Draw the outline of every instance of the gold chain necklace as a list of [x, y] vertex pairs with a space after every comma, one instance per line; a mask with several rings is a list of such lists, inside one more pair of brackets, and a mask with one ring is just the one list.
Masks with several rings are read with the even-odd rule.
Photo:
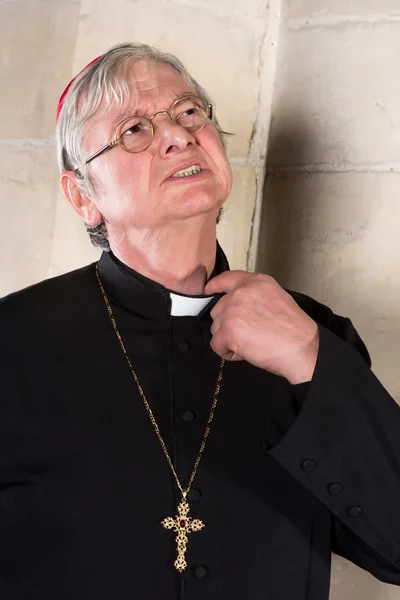
[[96, 275], [111, 322], [131, 371], [139, 392], [166, 458], [178, 486], [182, 494], [182, 500], [178, 505], [178, 514], [174, 517], [168, 517], [160, 521], [164, 528], [176, 531], [176, 535], [177, 550], [178, 554], [174, 564], [175, 568], [180, 572], [184, 571], [187, 566], [185, 556], [187, 549], [188, 538], [187, 534], [192, 532], [199, 531], [204, 528], [205, 524], [199, 519], [194, 519], [189, 516], [190, 507], [187, 501], [187, 495], [191, 488], [208, 438], [218, 399], [225, 361], [223, 358], [221, 361], [215, 391], [209, 417], [200, 447], [187, 487], [183, 488], [181, 484], [154, 416], [145, 395], [136, 373], [133, 368], [120, 333], [108, 298], [100, 278], [97, 263], [96, 268]]

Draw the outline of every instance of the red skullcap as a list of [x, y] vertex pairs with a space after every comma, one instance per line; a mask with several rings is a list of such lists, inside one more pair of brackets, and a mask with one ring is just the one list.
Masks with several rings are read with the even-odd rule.
[[104, 55], [101, 55], [90, 62], [72, 79], [65, 89], [60, 97], [57, 107], [56, 112], [56, 122], [57, 122], [59, 115], [60, 112], [64, 102], [65, 97], [67, 94], [72, 84], [79, 75], [90, 66], [97, 61], [103, 58]]

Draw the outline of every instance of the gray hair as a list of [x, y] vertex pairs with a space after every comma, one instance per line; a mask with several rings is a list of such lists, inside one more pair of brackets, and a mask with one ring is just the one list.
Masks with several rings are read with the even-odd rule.
[[[207, 104], [212, 102], [206, 91], [190, 74], [178, 58], [171, 54], [162, 52], [156, 48], [145, 44], [133, 43], [123, 43], [110, 48], [104, 55], [84, 70], [76, 77], [66, 95], [59, 115], [56, 130], [56, 142], [57, 160], [60, 173], [76, 169], [85, 162], [82, 142], [86, 124], [98, 111], [103, 99], [105, 99], [104, 108], [100, 118], [104, 117], [113, 105], [120, 109], [129, 100], [129, 68], [134, 63], [141, 60], [147, 60], [164, 63], [178, 71], [201, 99]], [[92, 244], [108, 251], [110, 250], [105, 222], [103, 218], [100, 223], [94, 227], [86, 226]], [[76, 179], [82, 196], [94, 195], [95, 191], [89, 164], [85, 168], [84, 172], [76, 171]], [[214, 122], [225, 149], [224, 133], [214, 116]]]

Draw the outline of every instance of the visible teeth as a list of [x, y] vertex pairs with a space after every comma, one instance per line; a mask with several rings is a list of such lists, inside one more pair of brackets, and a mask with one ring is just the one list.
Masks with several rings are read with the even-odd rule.
[[173, 174], [172, 177], [180, 177], [189, 176], [200, 172], [202, 170], [197, 165], [193, 165], [193, 166], [180, 170]]

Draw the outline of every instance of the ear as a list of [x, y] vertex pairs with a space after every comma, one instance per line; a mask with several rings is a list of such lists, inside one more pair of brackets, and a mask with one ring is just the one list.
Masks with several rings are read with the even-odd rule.
[[90, 226], [95, 226], [101, 221], [102, 215], [93, 200], [88, 196], [83, 195], [76, 180], [76, 176], [74, 171], [64, 171], [60, 178], [61, 187], [66, 198], [83, 221]]

